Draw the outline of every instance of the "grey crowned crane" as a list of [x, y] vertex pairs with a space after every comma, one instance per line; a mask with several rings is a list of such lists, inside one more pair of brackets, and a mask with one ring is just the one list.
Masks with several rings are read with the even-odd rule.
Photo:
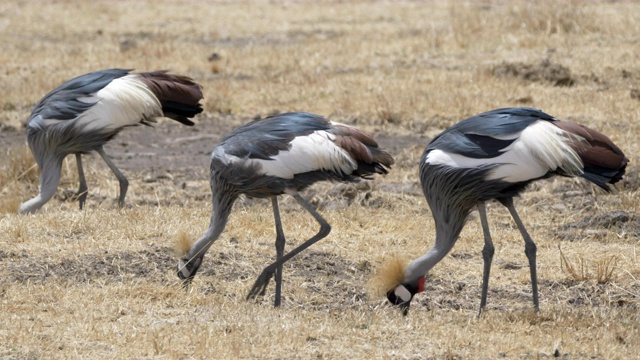
[[[328, 120], [320, 116], [307, 113], [296, 112], [282, 114], [253, 121], [231, 132], [213, 149], [210, 167], [210, 180], [213, 208], [209, 227], [202, 237], [193, 244], [186, 244], [176, 272], [185, 285], [190, 283], [203, 263], [204, 255], [223, 231], [235, 200], [242, 194], [250, 197], [271, 199], [276, 229], [276, 260], [264, 269], [246, 298], [263, 295], [270, 280], [274, 273], [276, 285], [274, 307], [281, 305], [282, 271], [283, 263], [329, 234], [331, 227], [323, 217], [305, 200], [298, 193], [318, 181], [354, 182], [363, 179], [369, 179], [375, 174], [386, 174], [394, 161], [388, 153], [380, 149], [375, 141], [354, 127]], [[285, 238], [282, 228], [278, 204], [278, 195], [290, 194], [320, 225], [318, 233], [297, 247], [284, 254]]]
[[529, 235], [514, 206], [513, 198], [521, 193], [532, 182], [557, 175], [572, 177], [583, 177], [606, 191], [610, 191], [609, 184], [614, 184], [622, 179], [628, 160], [620, 149], [606, 136], [596, 131], [575, 123], [557, 119], [539, 110], [528, 108], [505, 108], [490, 111], [469, 118], [447, 129], [433, 139], [425, 149], [419, 167], [420, 181], [436, 225], [435, 244], [427, 253], [411, 262], [397, 274], [389, 273], [387, 298], [392, 304], [399, 305], [405, 315], [415, 294], [424, 291], [424, 275], [446, 256], [455, 244], [470, 212], [478, 208], [485, 242], [482, 252], [484, 265], [480, 307], [480, 313], [486, 305], [489, 276], [494, 249], [488, 225], [485, 203], [495, 199], [507, 208], [515, 222], [525, 242], [525, 252], [529, 263], [534, 309], [539, 310], [536, 268], [536, 245]]
[[75, 154], [80, 184], [78, 192], [80, 209], [82, 209], [87, 197], [87, 187], [80, 155], [94, 151], [98, 153], [118, 179], [120, 187], [119, 206], [123, 205], [129, 182], [104, 151], [103, 146], [126, 127], [140, 124], [149, 125], [155, 122], [157, 117], [167, 117], [189, 126], [195, 125], [188, 119], [203, 111], [199, 101], [203, 98], [201, 87], [188, 77], [160, 71], [132, 73], [129, 69], [109, 69], [97, 71], [76, 77], [64, 83], [50, 92], [37, 103], [26, 124], [27, 140], [40, 170], [40, 192], [36, 197], [21, 204], [18, 213], [32, 213], [39, 209], [54, 195], [61, 177], [61, 168], [63, 160], [68, 154]]

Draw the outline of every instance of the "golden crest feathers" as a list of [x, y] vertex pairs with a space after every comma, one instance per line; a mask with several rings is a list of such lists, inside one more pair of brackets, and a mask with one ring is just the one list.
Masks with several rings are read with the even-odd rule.
[[404, 271], [408, 263], [407, 259], [396, 256], [391, 256], [384, 261], [378, 268], [371, 281], [371, 290], [374, 296], [378, 297], [383, 296], [388, 292], [404, 282]]
[[184, 257], [190, 249], [194, 242], [193, 238], [188, 235], [184, 230], [180, 230], [176, 237], [176, 241], [174, 247], [175, 252], [178, 257]]

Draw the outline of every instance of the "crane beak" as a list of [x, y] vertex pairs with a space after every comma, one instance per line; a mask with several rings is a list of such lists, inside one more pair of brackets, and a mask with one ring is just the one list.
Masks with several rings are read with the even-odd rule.
[[387, 292], [387, 298], [391, 304], [398, 306], [402, 310], [403, 316], [406, 316], [408, 313], [411, 301], [414, 295], [404, 284], [398, 286], [394, 289]]
[[199, 268], [202, 263], [203, 257], [199, 256], [190, 260], [188, 259], [180, 259], [177, 266], [177, 274], [180, 279], [183, 280], [183, 286], [188, 287], [191, 282], [195, 276]]
[[404, 283], [391, 290], [387, 292], [387, 298], [391, 304], [398, 306], [402, 310], [403, 316], [406, 316], [408, 313], [411, 301], [415, 295], [420, 292], [424, 291], [424, 276], [420, 277], [415, 285], [412, 285], [408, 283]]

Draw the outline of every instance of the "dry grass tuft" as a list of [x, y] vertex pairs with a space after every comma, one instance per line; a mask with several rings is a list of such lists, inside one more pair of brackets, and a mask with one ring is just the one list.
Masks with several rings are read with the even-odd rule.
[[10, 214], [17, 213], [20, 205], [22, 201], [20, 197], [13, 195], [9, 195], [5, 197], [0, 202], [0, 214]]
[[16, 213], [20, 204], [28, 193], [35, 191], [39, 182], [39, 171], [28, 145], [10, 147], [4, 150], [4, 154], [0, 155], [4, 159], [8, 160], [0, 170], [0, 214]]
[[176, 237], [176, 240], [174, 246], [175, 254], [177, 257], [181, 257], [185, 256], [195, 241], [193, 237], [191, 237], [185, 230], [180, 230]]
[[404, 280], [404, 271], [408, 263], [408, 259], [398, 256], [391, 256], [384, 261], [378, 269], [371, 280], [370, 289], [371, 295], [374, 297], [379, 297], [383, 296], [390, 290], [401, 284]]
[[0, 187], [4, 187], [11, 182], [15, 181], [16, 182], [27, 183], [33, 185], [37, 185], [39, 181], [38, 167], [27, 144], [23, 146], [17, 146], [5, 149], [2, 155], [3, 159], [8, 159], [8, 163], [3, 167], [3, 171], [0, 171]]
[[575, 281], [584, 281], [588, 280], [588, 276], [584, 261], [584, 259], [580, 257], [579, 260], [579, 266], [575, 266], [571, 261], [569, 261], [563, 252], [560, 245], [557, 246], [559, 250], [561, 259], [561, 267], [562, 271], [568, 273], [571, 278]]
[[611, 256], [606, 256], [596, 261], [595, 279], [590, 273], [585, 260], [581, 257], [578, 258], [578, 264], [574, 265], [565, 255], [558, 244], [561, 260], [561, 269], [568, 274], [574, 281], [583, 282], [593, 279], [599, 284], [605, 284], [611, 281], [614, 277], [614, 273], [619, 258], [615, 255]]
[[608, 256], [602, 259], [597, 262], [597, 272], [596, 272], [598, 284], [604, 284], [610, 282], [614, 277], [613, 275], [618, 261], [618, 257], [614, 255], [612, 256]]

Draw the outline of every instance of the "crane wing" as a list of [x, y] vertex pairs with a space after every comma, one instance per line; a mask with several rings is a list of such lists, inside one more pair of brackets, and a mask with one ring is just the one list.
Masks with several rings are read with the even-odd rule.
[[90, 108], [96, 102], [86, 100], [105, 87], [115, 79], [125, 76], [132, 70], [124, 69], [109, 69], [94, 72], [76, 77], [68, 81], [51, 91], [40, 100], [36, 105], [27, 123], [38, 116], [45, 120], [68, 120], [76, 118]]
[[335, 135], [330, 133], [330, 122], [321, 116], [299, 112], [295, 113], [287, 113], [256, 120], [241, 127], [227, 135], [220, 144], [229, 160], [234, 162], [243, 161], [249, 166], [258, 163], [264, 175], [290, 179], [297, 174], [319, 170], [323, 170], [350, 173], [357, 167], [356, 162], [344, 150], [334, 143]]
[[425, 162], [432, 164], [440, 164], [460, 168], [472, 168], [490, 165], [494, 169], [488, 173], [488, 179], [499, 179], [513, 183], [527, 181], [546, 176], [550, 171], [568, 175], [582, 175], [582, 161], [573, 147], [580, 138], [554, 125], [558, 120], [541, 111], [528, 108], [507, 108], [495, 110], [472, 117], [453, 126], [439, 135], [428, 145], [424, 155]]
[[528, 108], [505, 108], [490, 111], [472, 117], [460, 122], [446, 130], [432, 140], [427, 149], [439, 149], [450, 153], [457, 154], [470, 158], [492, 158], [498, 156], [519, 137], [521, 132], [536, 121], [557, 121], [553, 117], [539, 110]]
[[319, 130], [329, 130], [329, 121], [320, 116], [312, 114], [299, 112], [293, 113], [286, 113], [255, 120], [236, 129], [230, 133], [221, 141], [220, 146], [224, 147], [226, 153], [241, 158], [270, 160], [281, 151], [290, 149], [290, 142], [297, 136], [302, 136], [307, 135]]
[[[254, 121], [233, 131], [220, 143], [227, 161], [221, 159], [223, 163], [245, 161], [247, 166], [258, 164], [263, 175], [279, 177], [285, 179], [292, 179], [295, 175], [317, 171], [334, 172], [339, 178], [346, 175], [365, 176], [372, 173], [386, 173], [385, 166], [389, 166], [394, 162], [390, 155], [378, 149], [374, 140], [348, 125], [332, 122], [320, 116], [307, 113], [296, 112], [277, 115]], [[224, 156], [218, 150], [213, 156]]]

